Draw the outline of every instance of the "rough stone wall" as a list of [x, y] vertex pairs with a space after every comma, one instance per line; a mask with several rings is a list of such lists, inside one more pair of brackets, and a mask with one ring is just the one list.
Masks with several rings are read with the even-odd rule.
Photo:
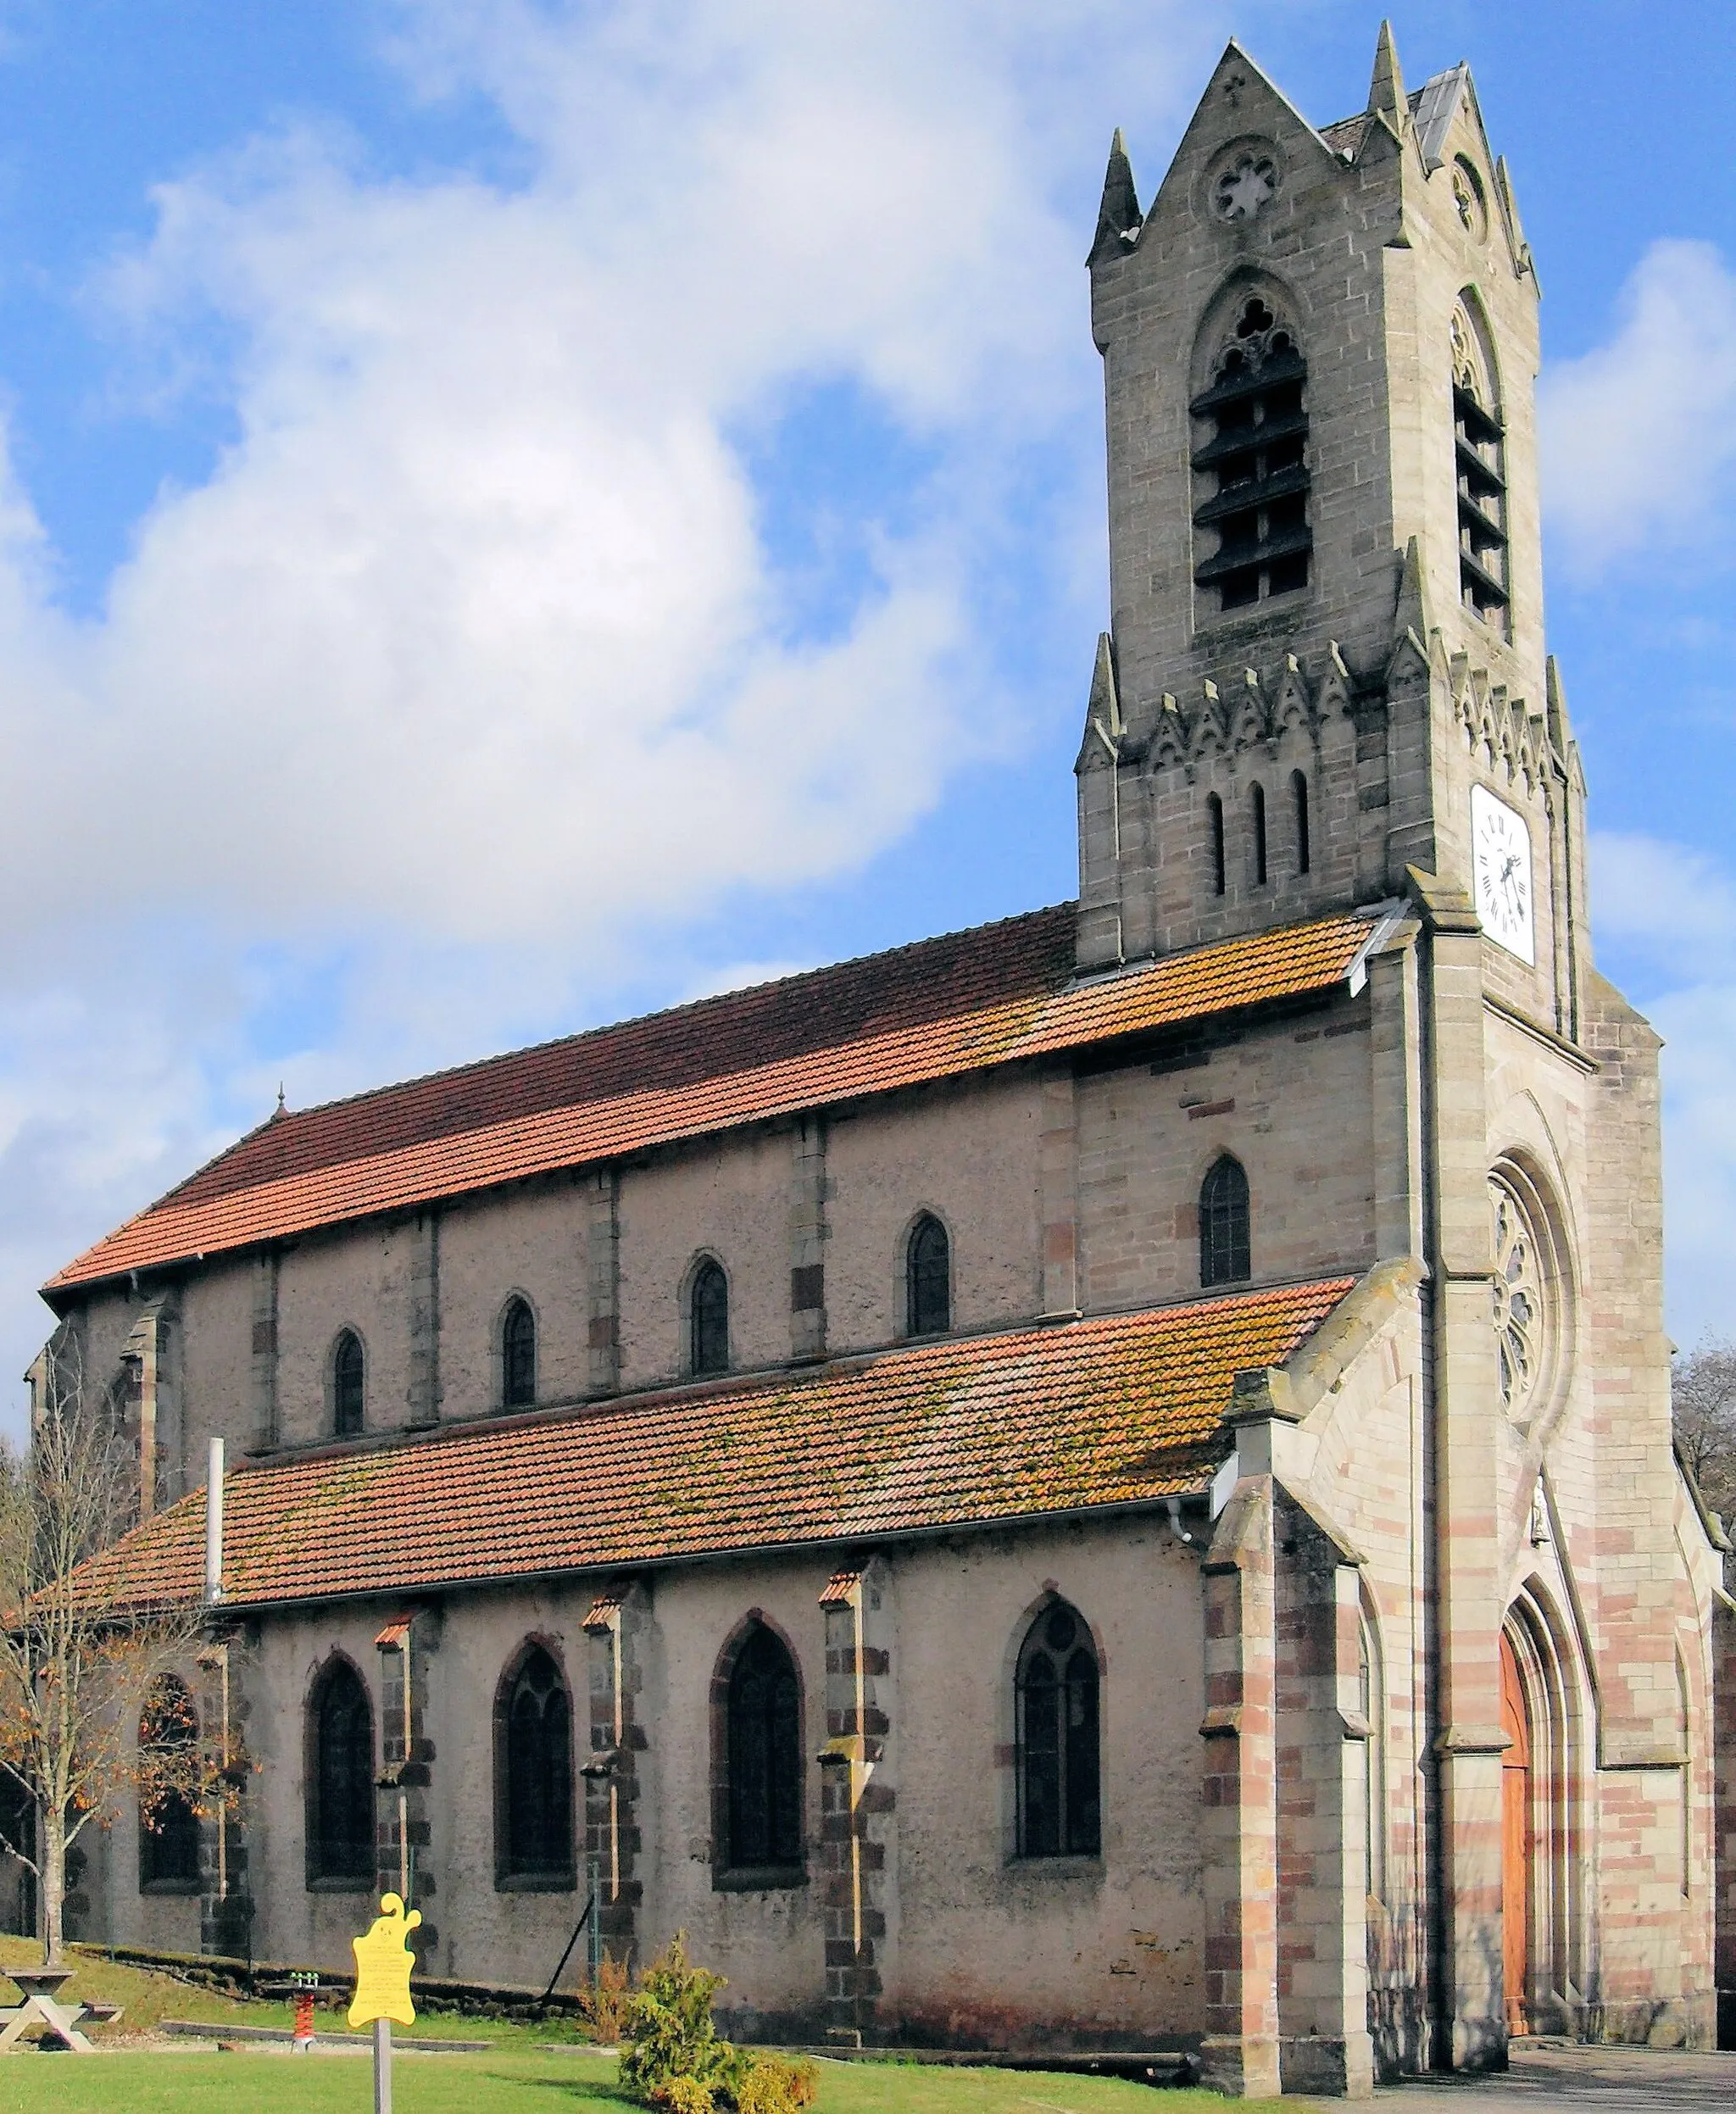
[[1372, 1081], [1368, 1004], [1345, 996], [1327, 1007], [1241, 1030], [1228, 1026], [1116, 1071], [1082, 1071], [1076, 1093], [1080, 1303], [1088, 1309], [1127, 1307], [1184, 1297], [1199, 1289], [1198, 1199], [1202, 1178], [1221, 1153], [1233, 1153], [1249, 1176], [1253, 1264], [1255, 1281], [1361, 1270], [1375, 1259], [1374, 1180], [1369, 1140]]

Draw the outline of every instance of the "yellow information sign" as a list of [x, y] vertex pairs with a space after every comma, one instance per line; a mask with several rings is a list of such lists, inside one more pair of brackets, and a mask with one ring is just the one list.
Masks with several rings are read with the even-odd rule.
[[347, 2017], [352, 2028], [383, 2018], [406, 2025], [414, 2024], [415, 2015], [409, 1989], [415, 1961], [406, 1944], [408, 1933], [422, 1923], [420, 1911], [405, 1911], [402, 1899], [393, 1892], [381, 1896], [381, 1915], [376, 1919], [368, 1933], [351, 1940], [356, 1964], [356, 1985]]

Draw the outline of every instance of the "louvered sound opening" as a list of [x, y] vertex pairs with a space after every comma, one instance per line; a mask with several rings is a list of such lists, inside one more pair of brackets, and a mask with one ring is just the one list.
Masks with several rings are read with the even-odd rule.
[[1217, 548], [1196, 566], [1195, 585], [1216, 595], [1221, 609], [1232, 610], [1308, 586], [1312, 541], [1307, 511], [1310, 476], [1306, 459], [1305, 363], [1289, 337], [1259, 301], [1249, 302], [1211, 387], [1192, 400], [1191, 414], [1210, 426], [1210, 438], [1192, 455], [1193, 470], [1212, 481], [1212, 489], [1193, 515], [1195, 527], [1216, 531]]
[[1503, 473], [1503, 433], [1500, 421], [1463, 386], [1455, 382], [1454, 394], [1461, 600], [1483, 620], [1505, 631], [1509, 598], [1508, 540], [1505, 521], [1506, 490]]

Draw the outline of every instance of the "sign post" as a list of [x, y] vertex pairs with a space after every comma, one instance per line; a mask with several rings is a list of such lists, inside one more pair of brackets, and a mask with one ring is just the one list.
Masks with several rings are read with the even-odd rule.
[[423, 1921], [419, 1911], [406, 1911], [400, 1895], [390, 1892], [381, 1896], [381, 1913], [366, 1933], [351, 1940], [356, 1964], [356, 1986], [347, 2018], [352, 2028], [373, 2023], [375, 2114], [391, 2114], [392, 2022], [413, 2024], [415, 2017], [409, 1984], [415, 1961], [407, 1946], [407, 1934]]

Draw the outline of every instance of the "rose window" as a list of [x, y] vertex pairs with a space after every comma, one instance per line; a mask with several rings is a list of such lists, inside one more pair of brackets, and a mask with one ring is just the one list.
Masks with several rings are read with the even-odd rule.
[[1494, 1268], [1493, 1318], [1495, 1330], [1500, 1382], [1503, 1402], [1511, 1413], [1521, 1414], [1535, 1389], [1544, 1363], [1544, 1298], [1537, 1238], [1516, 1197], [1502, 1182], [1490, 1182], [1493, 1222]]
[[1218, 175], [1212, 187], [1213, 206], [1219, 218], [1230, 222], [1250, 220], [1274, 194], [1279, 183], [1276, 160], [1269, 153], [1244, 153]]

